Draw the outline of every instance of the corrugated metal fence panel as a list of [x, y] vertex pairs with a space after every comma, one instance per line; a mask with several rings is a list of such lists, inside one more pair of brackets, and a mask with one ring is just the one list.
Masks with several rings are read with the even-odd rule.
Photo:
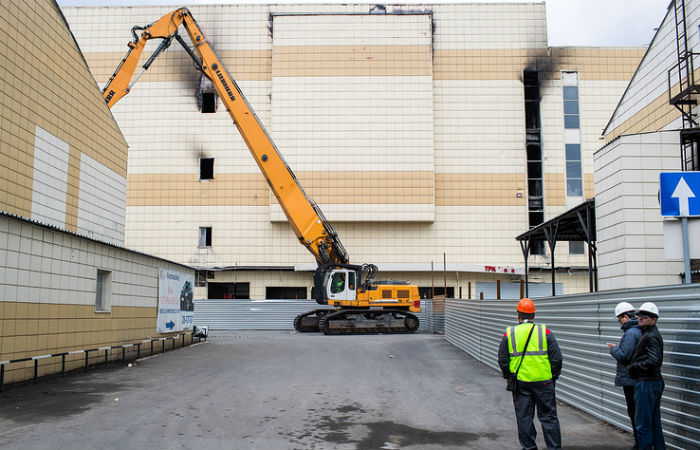
[[[207, 326], [212, 330], [293, 330], [293, 322], [295, 315], [316, 309], [332, 309], [331, 307], [320, 305], [312, 300], [267, 300], [231, 299], [219, 300], [207, 299], [194, 301], [194, 324], [200, 326]], [[426, 331], [429, 323], [432, 328], [432, 313], [431, 302], [423, 300], [421, 304], [422, 312], [417, 314], [420, 324], [419, 331]]]
[[[475, 298], [480, 298], [480, 293], [483, 293], [483, 299], [497, 299], [497, 282], [477, 282], [475, 286]], [[552, 295], [551, 283], [534, 283], [530, 282], [528, 285], [528, 294], [530, 298], [547, 297]], [[500, 299], [520, 299], [520, 282], [500, 282], [501, 294]], [[555, 292], [560, 296], [563, 292], [563, 283], [555, 283]]]
[[[559, 399], [630, 432], [622, 389], [614, 387], [615, 361], [609, 354], [607, 342], [617, 343], [622, 334], [614, 315], [614, 306], [621, 301], [627, 301], [638, 307], [646, 301], [652, 301], [659, 307], [661, 316], [657, 324], [664, 339], [664, 362], [662, 371], [666, 385], [662, 402], [662, 418], [667, 447], [677, 449], [700, 449], [700, 285], [690, 285], [601, 292], [592, 294], [574, 295], [541, 298], [536, 301], [537, 313], [536, 322], [546, 324], [555, 334], [564, 355], [564, 368], [557, 389]], [[485, 301], [449, 299], [446, 304], [445, 338], [484, 364], [497, 369], [497, 350], [505, 328], [515, 322], [515, 300]]]

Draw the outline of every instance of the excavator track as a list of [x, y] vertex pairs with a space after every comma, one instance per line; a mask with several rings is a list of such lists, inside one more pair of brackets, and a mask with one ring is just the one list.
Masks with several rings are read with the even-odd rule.
[[343, 309], [323, 315], [318, 321], [318, 328], [326, 335], [378, 334], [400, 334], [413, 333], [418, 329], [419, 323], [418, 317], [408, 311], [393, 309], [376, 310], [372, 309]]
[[299, 314], [294, 319], [294, 327], [297, 332], [316, 332], [320, 331], [319, 326], [319, 320], [328, 314], [335, 311], [331, 309], [318, 309]]

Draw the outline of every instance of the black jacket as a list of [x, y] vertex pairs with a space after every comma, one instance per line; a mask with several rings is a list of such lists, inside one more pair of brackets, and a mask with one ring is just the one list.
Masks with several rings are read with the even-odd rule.
[[[547, 351], [552, 373], [553, 380], [555, 380], [559, 377], [561, 372], [563, 359], [560, 348], [556, 339], [549, 329], [546, 329], [546, 333]], [[504, 334], [500, 344], [498, 352], [498, 362], [504, 378], [507, 378], [510, 373], [510, 357], [508, 349], [508, 341], [506, 332]]]
[[627, 369], [632, 379], [636, 381], [663, 381], [661, 374], [661, 369], [663, 358], [663, 338], [655, 325], [642, 330], [643, 334], [636, 347], [630, 363], [627, 365]]

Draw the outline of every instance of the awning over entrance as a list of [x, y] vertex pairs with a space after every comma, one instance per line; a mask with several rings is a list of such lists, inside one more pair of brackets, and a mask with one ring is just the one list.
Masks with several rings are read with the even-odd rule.
[[597, 258], [595, 212], [595, 199], [589, 199], [568, 211], [545, 222], [516, 237], [520, 244], [525, 262], [525, 283], [527, 296], [528, 276], [528, 259], [533, 242], [547, 242], [551, 253], [552, 279], [552, 295], [555, 295], [555, 276], [556, 269], [554, 256], [556, 243], [560, 241], [585, 241], [588, 245], [589, 279], [589, 291], [593, 292], [598, 290], [597, 273]]

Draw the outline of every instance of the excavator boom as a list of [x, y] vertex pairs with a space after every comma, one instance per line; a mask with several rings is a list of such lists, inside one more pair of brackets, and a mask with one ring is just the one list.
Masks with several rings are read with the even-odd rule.
[[[302, 314], [295, 318], [294, 325], [298, 331], [322, 331], [327, 334], [378, 333], [397, 333], [414, 332], [418, 327], [418, 318], [412, 313], [421, 311], [418, 288], [405, 282], [373, 282], [378, 268], [371, 264], [351, 265], [347, 254], [331, 224], [326, 220], [320, 209], [306, 194], [239, 88], [207, 41], [199, 26], [187, 8], [178, 8], [148, 26], [132, 28], [133, 39], [124, 58], [104, 88], [103, 95], [110, 109], [129, 92], [142, 73], [149, 68], [158, 55], [169, 47], [173, 39], [177, 40], [192, 58], [198, 70], [210, 81], [235, 124], [283, 210], [293, 231], [301, 243], [312, 253], [318, 264], [314, 277], [313, 297], [321, 304], [335, 306], [337, 310], [320, 309]], [[162, 41], [144, 64], [140, 73], [134, 79], [134, 74], [147, 42], [154, 38]], [[181, 25], [186, 29], [192, 48], [183, 40], [178, 31]]]
[[[138, 78], [131, 80], [148, 41], [155, 38], [163, 40], [144, 65], [141, 73], [146, 70], [157, 56], [169, 46], [173, 39], [178, 40], [193, 59], [197, 67], [211, 82], [234, 122], [282, 208], [297, 238], [313, 255], [319, 264], [339, 263], [344, 264], [349, 262], [349, 258], [332, 225], [327, 221], [318, 207], [306, 194], [293, 173], [268, 135], [261, 122], [247, 102], [240, 89], [207, 41], [199, 26], [187, 8], [178, 8], [147, 27], [133, 27], [134, 41], [130, 42], [128, 52], [103, 90], [103, 95], [110, 109], [120, 99], [130, 92], [131, 87]], [[180, 25], [184, 26], [194, 47], [190, 49], [178, 33]], [[140, 36], [135, 33], [141, 31]]]

